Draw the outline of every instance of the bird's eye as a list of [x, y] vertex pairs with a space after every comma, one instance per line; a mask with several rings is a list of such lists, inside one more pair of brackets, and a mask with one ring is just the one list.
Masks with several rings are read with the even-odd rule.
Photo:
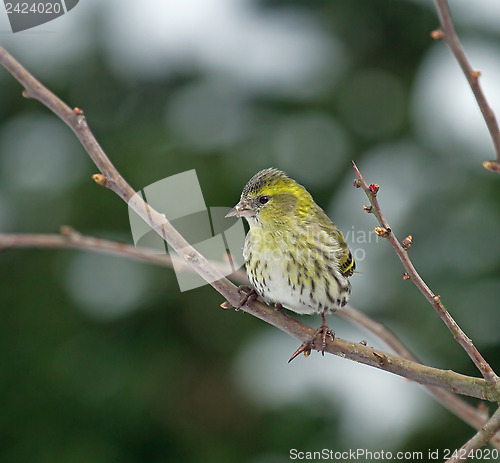
[[269, 200], [270, 199], [269, 196], [263, 195], [265, 196], [260, 196], [259, 198], [259, 202], [262, 204], [266, 204]]

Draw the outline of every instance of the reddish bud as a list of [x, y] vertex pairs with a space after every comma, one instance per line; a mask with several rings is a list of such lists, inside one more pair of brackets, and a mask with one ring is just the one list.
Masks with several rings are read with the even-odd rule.
[[444, 33], [442, 30], [438, 29], [433, 31], [432, 31], [430, 35], [431, 35], [431, 38], [435, 39], [433, 40], [438, 40], [443, 38], [444, 37]]
[[483, 166], [484, 168], [493, 172], [500, 172], [500, 165], [497, 161], [491, 160], [493, 161], [487, 161], [483, 162]]
[[374, 230], [377, 235], [381, 237], [386, 237], [390, 234], [391, 230], [390, 228], [376, 227], [375, 226]]
[[372, 206], [370, 205], [367, 205], [363, 206], [364, 211], [368, 213], [371, 213], [372, 211]]
[[369, 188], [373, 195], [376, 195], [378, 193], [379, 189], [380, 188], [378, 184], [370, 184]]
[[405, 280], [409, 280], [410, 278], [410, 276], [406, 273], [403, 274], [403, 279]]
[[83, 116], [84, 114], [83, 110], [77, 107], [75, 107], [73, 111], [76, 116]]
[[412, 236], [410, 235], [403, 240], [401, 244], [402, 244], [403, 249], [406, 251], [411, 247], [412, 243]]
[[361, 187], [361, 183], [359, 179], [355, 179], [353, 182], [353, 186], [356, 188], [360, 188]]
[[92, 177], [93, 180], [98, 184], [102, 186], [105, 186], [107, 181], [107, 179], [104, 175], [99, 173], [100, 174], [94, 174]]

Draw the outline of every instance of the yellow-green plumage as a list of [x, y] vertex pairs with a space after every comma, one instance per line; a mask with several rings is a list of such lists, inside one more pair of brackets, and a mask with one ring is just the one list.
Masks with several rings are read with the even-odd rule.
[[356, 266], [342, 234], [318, 205], [306, 189], [284, 173], [276, 169], [266, 169], [256, 174], [248, 183], [243, 190], [240, 201], [227, 216], [245, 217], [248, 221], [250, 229], [245, 242], [244, 254], [248, 276], [252, 284], [260, 295], [298, 313], [332, 313], [346, 304], [352, 288], [348, 279], [353, 273]]

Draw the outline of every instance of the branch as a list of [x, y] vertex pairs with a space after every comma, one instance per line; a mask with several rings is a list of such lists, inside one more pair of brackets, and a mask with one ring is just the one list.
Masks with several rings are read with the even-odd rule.
[[376, 216], [380, 226], [375, 228], [376, 235], [386, 238], [394, 249], [402, 263], [406, 271], [405, 278], [411, 280], [434, 308], [458, 342], [467, 353], [483, 376], [488, 382], [492, 386], [496, 388], [498, 384], [498, 377], [471, 341], [465, 334], [448, 312], [442, 302], [440, 296], [433, 293], [420, 276], [414, 267], [408, 255], [408, 250], [411, 245], [412, 240], [411, 236], [407, 237], [403, 242], [404, 246], [399, 242], [383, 215], [377, 199], [378, 185], [372, 185], [368, 186], [355, 163], [353, 161], [353, 165], [357, 178], [353, 185], [362, 188], [366, 194], [370, 202], [370, 206], [364, 206], [365, 211], [372, 213]]
[[[129, 258], [137, 261], [170, 268], [173, 268], [173, 263], [175, 260], [176, 268], [180, 270], [189, 270], [190, 266], [182, 259], [176, 255], [163, 254], [159, 254], [157, 250], [146, 248], [137, 248], [132, 245], [84, 235], [81, 234], [69, 226], [61, 226], [60, 230], [60, 234], [4, 234], [0, 233], [0, 250], [15, 248], [67, 249], [84, 250], [97, 252], [109, 255]], [[248, 283], [248, 279], [245, 272], [241, 270], [238, 270], [231, 275], [244, 283]], [[225, 270], [220, 263], [211, 261], [210, 264], [221, 271]]]
[[435, 39], [443, 39], [448, 45], [460, 66], [473, 92], [492, 139], [497, 158], [496, 160], [486, 161], [482, 165], [488, 170], [500, 173], [500, 130], [494, 113], [487, 101], [479, 82], [480, 72], [473, 70], [465, 54], [454, 28], [447, 0], [434, 0], [437, 10], [441, 26], [440, 30], [432, 32], [431, 36]]

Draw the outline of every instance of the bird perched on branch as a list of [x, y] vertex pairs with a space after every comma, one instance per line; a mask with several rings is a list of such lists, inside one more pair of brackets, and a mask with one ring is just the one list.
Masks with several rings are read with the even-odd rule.
[[321, 314], [322, 326], [317, 330], [313, 339], [299, 348], [290, 361], [301, 352], [309, 353], [317, 334], [321, 335], [323, 354], [326, 344], [326, 336], [335, 337], [325, 321], [325, 314], [330, 314], [347, 304], [351, 291], [349, 279], [355, 269], [355, 262], [341, 232], [315, 202], [307, 190], [280, 170], [269, 168], [255, 174], [243, 189], [239, 203], [225, 217], [245, 217], [250, 228], [245, 240], [244, 255], [248, 276], [257, 294], [266, 300], [275, 302], [299, 314]]

